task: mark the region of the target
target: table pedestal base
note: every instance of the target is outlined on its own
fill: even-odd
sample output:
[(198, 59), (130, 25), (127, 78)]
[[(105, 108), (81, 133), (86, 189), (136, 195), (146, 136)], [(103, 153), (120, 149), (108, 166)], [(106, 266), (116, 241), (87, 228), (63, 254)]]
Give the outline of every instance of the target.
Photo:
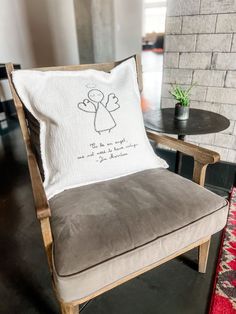
[[(181, 152), (177, 151), (176, 154), (175, 169), (175, 173), (180, 174), (181, 172), (182, 164), (182, 160), (183, 154)], [(185, 139), (185, 135), (178, 135), (178, 140), (180, 140), (184, 141)]]

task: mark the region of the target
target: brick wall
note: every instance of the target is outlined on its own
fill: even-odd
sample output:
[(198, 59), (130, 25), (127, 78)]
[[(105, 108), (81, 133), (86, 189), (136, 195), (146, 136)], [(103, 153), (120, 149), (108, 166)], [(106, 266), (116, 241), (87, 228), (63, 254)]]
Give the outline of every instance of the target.
[(187, 140), (205, 147), (220, 152), (222, 160), (236, 163), (236, 0), (169, 0), (167, 6), (166, 32), (162, 94), (162, 108), (174, 106), (175, 102), (170, 96), (169, 91), (173, 82), (187, 87), (194, 82), (198, 82), (191, 94), (191, 107), (203, 109), (216, 112), (224, 115), (230, 119), (230, 127), (221, 133), (205, 135), (188, 136)]

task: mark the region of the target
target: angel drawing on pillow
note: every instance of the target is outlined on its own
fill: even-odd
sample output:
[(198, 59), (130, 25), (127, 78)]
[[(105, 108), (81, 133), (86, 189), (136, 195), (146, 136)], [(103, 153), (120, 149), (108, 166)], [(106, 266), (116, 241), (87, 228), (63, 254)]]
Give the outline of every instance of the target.
[(115, 95), (114, 93), (110, 93), (107, 98), (107, 100), (105, 103), (104, 99), (104, 95), (100, 90), (96, 89), (91, 89), (88, 93), (88, 99), (84, 99), (83, 102), (78, 103), (78, 109), (79, 109), (85, 112), (91, 113), (95, 113), (94, 120), (94, 127), (95, 131), (101, 134), (101, 132), (108, 131), (110, 132), (116, 125), (116, 123), (111, 113), (121, 107), (118, 103), (118, 99)]

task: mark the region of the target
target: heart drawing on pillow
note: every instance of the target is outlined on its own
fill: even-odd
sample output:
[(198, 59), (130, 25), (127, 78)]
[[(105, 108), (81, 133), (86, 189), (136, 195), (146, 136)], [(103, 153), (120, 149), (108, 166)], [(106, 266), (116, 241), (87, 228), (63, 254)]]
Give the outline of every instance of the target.
[(85, 112), (91, 113), (95, 113), (94, 120), (94, 130), (100, 134), (106, 131), (110, 132), (117, 124), (111, 112), (112, 112), (120, 108), (119, 101), (117, 97), (114, 93), (110, 93), (107, 98), (106, 103), (104, 100), (104, 93), (97, 89), (91, 89), (88, 93), (88, 99), (84, 99), (83, 102), (78, 103), (78, 109), (79, 109)]

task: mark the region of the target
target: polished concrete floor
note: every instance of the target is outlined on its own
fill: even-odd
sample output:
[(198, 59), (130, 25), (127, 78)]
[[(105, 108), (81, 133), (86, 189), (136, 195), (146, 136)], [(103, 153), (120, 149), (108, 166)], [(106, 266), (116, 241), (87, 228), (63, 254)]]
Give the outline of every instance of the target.
[[(1, 172), (0, 189), (1, 196), (0, 201), (0, 314), (29, 313), (59, 313), (59, 308), (52, 289), (39, 226), (35, 216), (31, 187), (22, 138), (17, 123), (13, 123), (13, 129), (1, 137), (0, 150), (0, 168)], [(197, 250), (193, 250), (189, 253), (165, 264), (131, 281), (96, 298), (81, 311), (85, 314), (201, 314), (207, 313), (212, 286), (220, 238), (220, 233), (213, 237), (207, 271), (206, 275), (200, 274), (196, 271)]]

